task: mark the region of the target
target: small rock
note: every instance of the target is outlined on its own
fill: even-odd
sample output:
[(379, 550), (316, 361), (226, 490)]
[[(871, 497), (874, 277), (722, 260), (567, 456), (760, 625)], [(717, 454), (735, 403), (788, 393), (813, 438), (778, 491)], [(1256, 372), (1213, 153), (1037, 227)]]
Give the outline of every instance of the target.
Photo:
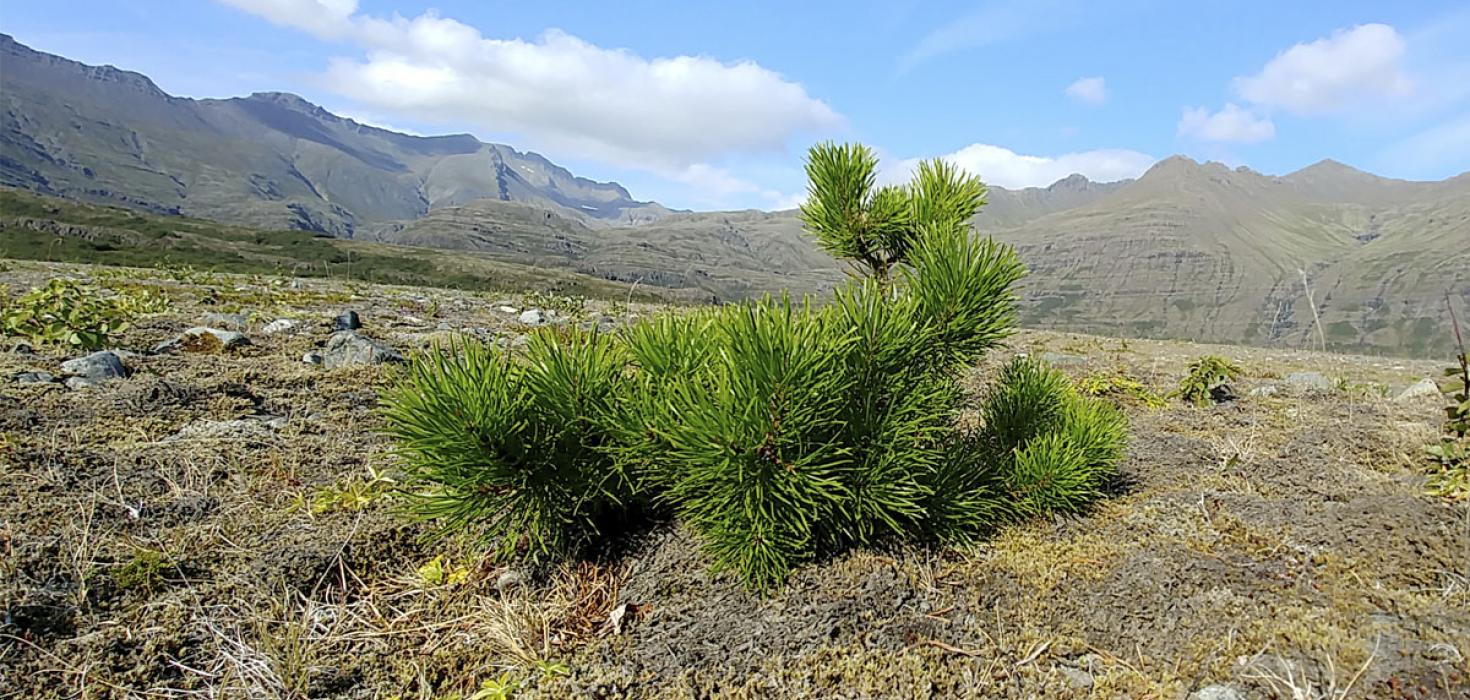
[(1216, 684), (1201, 688), (1188, 696), (1188, 700), (1245, 700), (1245, 696), (1240, 691), (1229, 685)]
[(247, 419), (236, 419), (223, 421), (203, 420), (191, 423), (185, 426), (176, 433), (163, 439), (164, 442), (195, 440), (263, 440), (271, 437), (272, 431), (266, 424), (260, 421)]
[(399, 319), (402, 323), (410, 325), (422, 325), (426, 322), (423, 319), (409, 315), (405, 315)]
[(1287, 385), (1299, 391), (1313, 393), (1323, 393), (1331, 391), (1333, 387), (1332, 381), (1320, 373), (1311, 371), (1305, 372), (1293, 372), (1284, 379)]
[(396, 350), (385, 344), (350, 331), (344, 331), (333, 334), (322, 354), (323, 364), (328, 369), (346, 366), (404, 362), (405, 358)]
[(519, 311), (516, 307), (507, 305), (501, 305), (494, 308), (502, 313), (509, 314), (515, 314)]
[(207, 313), (202, 318), (203, 325), (207, 326), (239, 331), (247, 330), (249, 325), (248, 318), (245, 314), (233, 314)]
[(280, 318), (270, 322), (261, 329), (262, 333), (269, 335), (288, 331), (297, 325), (297, 322), (291, 319)]
[(197, 353), (219, 352), (251, 344), (250, 339), (240, 332), (204, 327), (193, 327), (185, 331), (177, 338), (157, 345), (154, 349), (154, 353), (164, 353), (179, 350)]
[(1058, 669), (1062, 675), (1066, 677), (1070, 686), (1076, 690), (1084, 690), (1092, 687), (1094, 683), (1093, 676), (1088, 672), (1084, 670), (1067, 666), (1059, 666)]
[(79, 390), (98, 388), (104, 384), (106, 380), (101, 380), (84, 377), (70, 377), (65, 380), (64, 384), (68, 389)]
[(1442, 400), (1443, 396), (1437, 384), (1431, 379), (1425, 378), (1405, 389), (1393, 398), (1394, 402), (1404, 403), (1424, 399)]
[(41, 371), (29, 371), (25, 372), (17, 372), (11, 375), (12, 382), (23, 384), (47, 384), (56, 382), (57, 378), (49, 373)]
[(508, 569), (497, 578), (495, 585), (498, 591), (504, 594), (522, 586), (525, 582), (525, 575), (517, 569)]
[(554, 314), (538, 309), (528, 309), (520, 314), (518, 318), (519, 322), (526, 325), (535, 327), (545, 325), (551, 322), (554, 318)]
[(61, 364), (61, 371), (73, 378), (86, 380), (94, 385), (103, 381), (127, 376), (127, 371), (120, 358), (116, 353), (109, 351), (99, 351), (83, 357), (66, 361)]
[(1268, 397), (1275, 396), (1280, 390), (1278, 386), (1272, 384), (1268, 384), (1253, 389), (1247, 394), (1251, 397), (1263, 398)]
[(1053, 352), (1045, 352), (1040, 354), (1040, 359), (1048, 364), (1061, 366), (1078, 365), (1085, 364), (1086, 358), (1080, 356)]
[(16, 343), (11, 347), (10, 352), (14, 354), (23, 355), (35, 355), (35, 350), (33, 346), (26, 342), (22, 341)]
[(333, 322), (332, 327), (332, 331), (351, 331), (361, 329), (361, 324), (359, 316), (357, 312), (349, 310), (336, 317)]
[(315, 365), (320, 365), (324, 363), (324, 358), (322, 354), (315, 352), (307, 352), (302, 357), (302, 362), (306, 364)]

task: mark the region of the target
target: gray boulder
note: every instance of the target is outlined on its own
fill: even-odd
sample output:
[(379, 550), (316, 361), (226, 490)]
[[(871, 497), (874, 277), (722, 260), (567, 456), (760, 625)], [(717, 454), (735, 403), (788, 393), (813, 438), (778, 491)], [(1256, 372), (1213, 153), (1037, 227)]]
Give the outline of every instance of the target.
[(353, 331), (361, 328), (361, 322), (357, 312), (349, 310), (337, 316), (333, 322), (332, 329), (334, 332), (345, 331)]
[(369, 365), (387, 363), (400, 363), (405, 361), (404, 356), (386, 344), (360, 335), (352, 331), (341, 331), (333, 334), (322, 354), (323, 366), (329, 369), (357, 365)]
[(68, 388), (75, 389), (97, 388), (107, 381), (125, 377), (127, 370), (118, 354), (111, 351), (99, 351), (83, 357), (66, 361), (61, 364), (61, 370), (67, 377), (65, 383)]
[(47, 384), (56, 382), (57, 378), (49, 373), (41, 371), (26, 371), (13, 373), (11, 378), (13, 382), (23, 384)]
[(83, 357), (65, 361), (60, 366), (63, 373), (69, 376), (102, 381), (126, 376), (126, 369), (118, 355), (111, 351), (99, 351)]
[(1333, 388), (1333, 382), (1320, 373), (1312, 371), (1305, 372), (1294, 372), (1287, 376), (1284, 381), (1290, 387), (1298, 392), (1311, 393), (1323, 393), (1330, 392)]
[(155, 346), (154, 353), (165, 353), (180, 350), (188, 352), (215, 352), (233, 349), (251, 344), (248, 337), (239, 332), (205, 327), (193, 327), (185, 331), (178, 337)]
[(270, 335), (288, 331), (297, 325), (296, 321), (289, 319), (281, 318), (270, 322), (261, 329), (262, 334)]
[(1393, 398), (1393, 402), (1404, 403), (1422, 400), (1443, 400), (1443, 395), (1437, 384), (1431, 379), (1425, 378), (1403, 390)]
[(554, 314), (540, 309), (528, 309), (520, 314), (518, 318), (519, 322), (528, 326), (537, 327), (545, 325), (553, 321)]
[(1188, 696), (1188, 700), (1245, 700), (1245, 696), (1238, 690), (1231, 686), (1222, 684), (1213, 684), (1199, 689)]
[(247, 330), (249, 323), (247, 315), (243, 314), (206, 313), (201, 319), (204, 326), (240, 331)]

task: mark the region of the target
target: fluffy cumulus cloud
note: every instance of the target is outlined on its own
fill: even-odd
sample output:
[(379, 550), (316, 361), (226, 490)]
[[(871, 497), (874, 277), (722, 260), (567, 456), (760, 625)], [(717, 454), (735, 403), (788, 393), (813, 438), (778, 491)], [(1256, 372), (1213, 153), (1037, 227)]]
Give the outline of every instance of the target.
[(487, 38), (473, 27), (431, 12), (412, 18), (381, 18), (357, 12), (355, 0), (222, 0), (271, 22), (358, 46), (363, 55), (332, 60), (323, 81), (333, 90), (372, 111), (427, 122), (477, 125), (496, 132), (521, 134), (539, 146), (562, 153), (644, 168), (677, 177), (719, 179), (689, 168), (729, 155), (780, 151), (793, 136), (839, 128), (842, 117), (797, 84), (751, 61), (725, 62), (705, 57), (682, 56), (648, 59), (625, 50), (602, 48), (555, 29), (532, 40)]
[[(1149, 168), (1157, 159), (1140, 152), (1122, 149), (1103, 149), (1070, 153), (1054, 156), (1023, 155), (996, 145), (976, 143), (941, 157), (945, 160), (979, 177), (988, 184), (1011, 189), (1047, 186), (1072, 174), (1081, 174), (1094, 181), (1104, 182), (1137, 177)], [(882, 179), (888, 183), (906, 182), (919, 161), (909, 158), (884, 171)]]
[(1065, 94), (1069, 97), (1080, 102), (1097, 105), (1103, 104), (1107, 98), (1107, 92), (1104, 77), (1090, 77), (1077, 80), (1065, 89)]
[(1274, 124), (1270, 119), (1256, 114), (1233, 103), (1228, 103), (1220, 111), (1212, 112), (1203, 107), (1185, 108), (1178, 125), (1178, 134), (1201, 141), (1244, 144), (1257, 143), (1271, 139), (1275, 134)]
[(1299, 115), (1327, 114), (1358, 105), (1369, 99), (1406, 97), (1413, 92), (1413, 84), (1404, 67), (1406, 44), (1403, 38), (1393, 27), (1382, 24), (1367, 24), (1335, 32), (1327, 37), (1293, 46), (1275, 57), (1256, 75), (1237, 78), (1233, 86), (1241, 99), (1268, 109), (1279, 109)]

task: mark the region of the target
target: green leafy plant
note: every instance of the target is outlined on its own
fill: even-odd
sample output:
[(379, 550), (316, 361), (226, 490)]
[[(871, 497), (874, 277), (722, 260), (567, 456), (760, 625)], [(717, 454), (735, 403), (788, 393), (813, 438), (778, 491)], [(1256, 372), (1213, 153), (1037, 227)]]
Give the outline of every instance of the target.
[(71, 279), (57, 278), (14, 299), (7, 295), (0, 302), (0, 327), (6, 335), (19, 336), (38, 343), (67, 345), (88, 350), (104, 347), (111, 337), (127, 329), (136, 318), (166, 311), (169, 306), (167, 298), (153, 291), (110, 294), (93, 286)]
[(292, 509), (304, 509), (313, 515), (342, 511), (352, 512), (364, 510), (394, 490), (398, 485), (397, 480), (369, 466), (366, 477), (358, 477), (348, 478), (316, 490), (309, 497), (299, 494)]
[(1446, 416), (1443, 436), (1438, 444), (1426, 449), (1434, 464), (1430, 472), (1428, 489), (1431, 494), (1457, 500), (1470, 498), (1470, 363), (1457, 317), (1447, 297), (1446, 302), (1452, 321), (1452, 326), (1459, 351), (1455, 365), (1445, 369), (1444, 376), (1450, 378), (1453, 387), (1445, 392), (1448, 402), (1444, 409)]
[(468, 697), (468, 700), (508, 700), (514, 697), (516, 692), (520, 690), (521, 682), (513, 677), (511, 673), (507, 671), (494, 679), (487, 679), (483, 681), (478, 689)]
[(1212, 391), (1224, 384), (1241, 376), (1242, 370), (1238, 365), (1226, 358), (1214, 355), (1204, 355), (1190, 363), (1187, 375), (1181, 380), (1175, 395), (1185, 401), (1198, 406), (1209, 405), (1212, 401)]
[(1108, 373), (1096, 373), (1084, 377), (1077, 382), (1077, 390), (1086, 396), (1122, 398), (1134, 401), (1152, 409), (1164, 408), (1167, 404), (1165, 397), (1151, 390), (1136, 379), (1121, 371), (1115, 371)]
[(416, 573), (420, 581), (427, 587), (456, 586), (468, 580), (470, 573), (469, 569), (465, 567), (456, 567), (446, 562), (442, 555), (438, 555), (416, 569)]
[(522, 308), (537, 308), (555, 313), (562, 316), (575, 317), (579, 316), (585, 312), (587, 300), (585, 297), (574, 295), (564, 295), (537, 291), (533, 291), (522, 296)]
[(122, 567), (115, 572), (113, 579), (119, 589), (126, 590), (141, 588), (150, 590), (162, 582), (164, 573), (172, 564), (169, 558), (161, 551), (143, 548), (135, 551), (133, 557)]

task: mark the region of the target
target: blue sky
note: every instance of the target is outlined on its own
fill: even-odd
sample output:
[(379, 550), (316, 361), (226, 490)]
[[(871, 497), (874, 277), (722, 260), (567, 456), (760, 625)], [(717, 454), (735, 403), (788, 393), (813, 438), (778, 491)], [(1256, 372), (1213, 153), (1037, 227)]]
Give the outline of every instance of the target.
[(145, 72), (171, 94), (221, 98), (268, 90), (290, 91), (360, 121), (421, 133), (461, 132), (538, 151), (580, 175), (623, 182), (635, 196), (694, 209), (791, 206), (802, 195), (801, 154), (817, 139), (861, 140), (885, 155), (885, 178), (901, 179), (916, 158), (948, 157), (995, 185), (1042, 186), (1075, 170), (1099, 180), (1138, 175), (1156, 159), (1179, 153), (1279, 175), (1329, 157), (1381, 175), (1436, 180), (1470, 170), (1470, 8), (1461, 2), (1189, 3), (1122, 0), (1105, 4), (1056, 0), (989, 2), (573, 2), (274, 0), (167, 2), (159, 0), (6, 3), (0, 29), (41, 50)]

